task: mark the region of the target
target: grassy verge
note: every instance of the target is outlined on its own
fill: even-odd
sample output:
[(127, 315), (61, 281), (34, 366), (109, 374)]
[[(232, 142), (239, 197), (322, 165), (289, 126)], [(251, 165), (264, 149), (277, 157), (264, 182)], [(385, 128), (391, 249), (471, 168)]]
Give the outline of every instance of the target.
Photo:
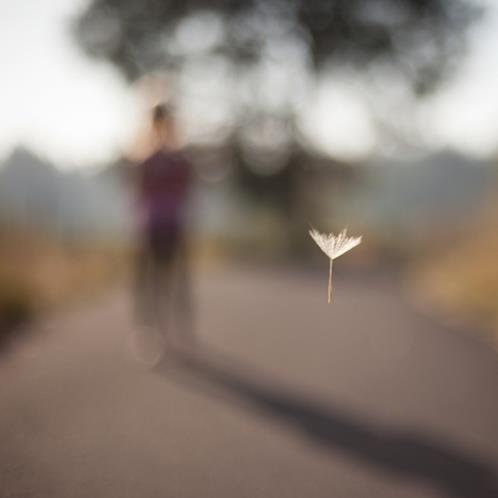
[(0, 235), (0, 340), (12, 334), (12, 330), (27, 322), (39, 313), (94, 292), (108, 283), (123, 270), (126, 260), (126, 254), (122, 248), (100, 243), (62, 243), (54, 238), (46, 235), (8, 231), (3, 230)]
[(498, 232), (495, 227), (498, 214), (498, 203), (491, 208), (489, 207), (477, 223), (443, 247), (434, 251), (428, 259), (418, 264), (412, 275), (413, 287), (418, 296), (436, 311), (481, 330), (498, 346)]

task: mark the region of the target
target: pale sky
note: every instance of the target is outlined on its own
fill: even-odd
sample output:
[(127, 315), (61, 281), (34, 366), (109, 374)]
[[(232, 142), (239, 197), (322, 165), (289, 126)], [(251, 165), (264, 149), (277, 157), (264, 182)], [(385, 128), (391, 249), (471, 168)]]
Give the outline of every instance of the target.
[(440, 142), (480, 157), (492, 154), (498, 155), (498, 0), (483, 0), (479, 2), (487, 7), (487, 13), (475, 30), (469, 49), (469, 55), (462, 65), (459, 77), (429, 100), (420, 115), (424, 121), (433, 124), (427, 130), (433, 137), (434, 143)]
[[(68, 34), (68, 21), (84, 8), (88, 0), (0, 0), (0, 59), (2, 70), (0, 82), (0, 159), (5, 158), (16, 145), (23, 144), (60, 167), (66, 169), (106, 162), (117, 157), (133, 136), (141, 112), (136, 94), (128, 87), (116, 69), (105, 63), (96, 62), (84, 56)], [(427, 101), (418, 112), (426, 143), (436, 147), (448, 145), (468, 154), (484, 157), (498, 151), (498, 0), (482, 0), (490, 8), (487, 16), (474, 32), (468, 57), (462, 65), (457, 78)], [(312, 106), (303, 118), (302, 128), (316, 144), (326, 151), (346, 159), (359, 159), (371, 150), (375, 142), (375, 134), (365, 109), (352, 88), (340, 81), (329, 81), (321, 85), (312, 100)], [(187, 111), (187, 122), (198, 121), (199, 113), (196, 108), (190, 118)], [(209, 127), (211, 123), (198, 123), (199, 127)], [(218, 107), (221, 121), (223, 121), (223, 109)], [(213, 117), (214, 113), (202, 113)]]
[(0, 82), (0, 157), (5, 157), (16, 144), (21, 143), (63, 168), (68, 168), (105, 161), (114, 157), (132, 131), (132, 119), (136, 112), (134, 98), (116, 70), (109, 65), (96, 62), (85, 57), (72, 41), (68, 32), (68, 20), (76, 14), (87, 1), (78, 0), (0, 0), (0, 58), (2, 70)]

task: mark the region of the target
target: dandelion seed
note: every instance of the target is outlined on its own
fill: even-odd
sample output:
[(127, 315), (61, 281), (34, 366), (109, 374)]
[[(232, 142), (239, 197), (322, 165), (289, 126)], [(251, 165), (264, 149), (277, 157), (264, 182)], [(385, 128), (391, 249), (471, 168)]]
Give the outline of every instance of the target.
[(312, 238), (320, 248), (330, 259), (329, 270), (328, 295), (328, 303), (330, 303), (332, 298), (332, 278), (333, 260), (337, 258), (350, 250), (360, 244), (362, 240), (362, 236), (356, 237), (348, 237), (346, 227), (339, 235), (329, 234), (322, 234), (313, 228), (308, 232)]

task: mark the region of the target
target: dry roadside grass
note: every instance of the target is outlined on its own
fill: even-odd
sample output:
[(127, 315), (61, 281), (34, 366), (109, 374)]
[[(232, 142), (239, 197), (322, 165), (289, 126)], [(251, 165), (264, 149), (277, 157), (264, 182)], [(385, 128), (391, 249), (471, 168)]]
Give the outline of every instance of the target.
[(496, 227), (498, 218), (498, 202), (495, 201), (492, 205), (487, 207), (479, 221), (465, 231), (449, 244), (435, 251), (430, 258), (417, 265), (412, 275), (413, 288), (417, 296), (428, 306), (440, 313), (455, 320), (476, 326), (493, 341), (498, 349), (498, 231)]
[(4, 230), (0, 235), (0, 332), (28, 320), (40, 312), (92, 293), (105, 285), (122, 272), (126, 265), (127, 257), (125, 249), (107, 244), (69, 243), (63, 244), (52, 237), (41, 234)]

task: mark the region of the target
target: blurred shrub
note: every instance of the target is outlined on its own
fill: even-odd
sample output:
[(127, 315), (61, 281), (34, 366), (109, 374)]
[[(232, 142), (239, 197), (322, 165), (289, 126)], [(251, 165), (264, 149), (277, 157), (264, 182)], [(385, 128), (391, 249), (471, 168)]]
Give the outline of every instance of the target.
[(36, 305), (34, 297), (30, 289), (24, 287), (16, 283), (0, 280), (0, 345), (10, 338), (12, 331), (23, 325), (27, 322), (35, 315), (36, 309)]

